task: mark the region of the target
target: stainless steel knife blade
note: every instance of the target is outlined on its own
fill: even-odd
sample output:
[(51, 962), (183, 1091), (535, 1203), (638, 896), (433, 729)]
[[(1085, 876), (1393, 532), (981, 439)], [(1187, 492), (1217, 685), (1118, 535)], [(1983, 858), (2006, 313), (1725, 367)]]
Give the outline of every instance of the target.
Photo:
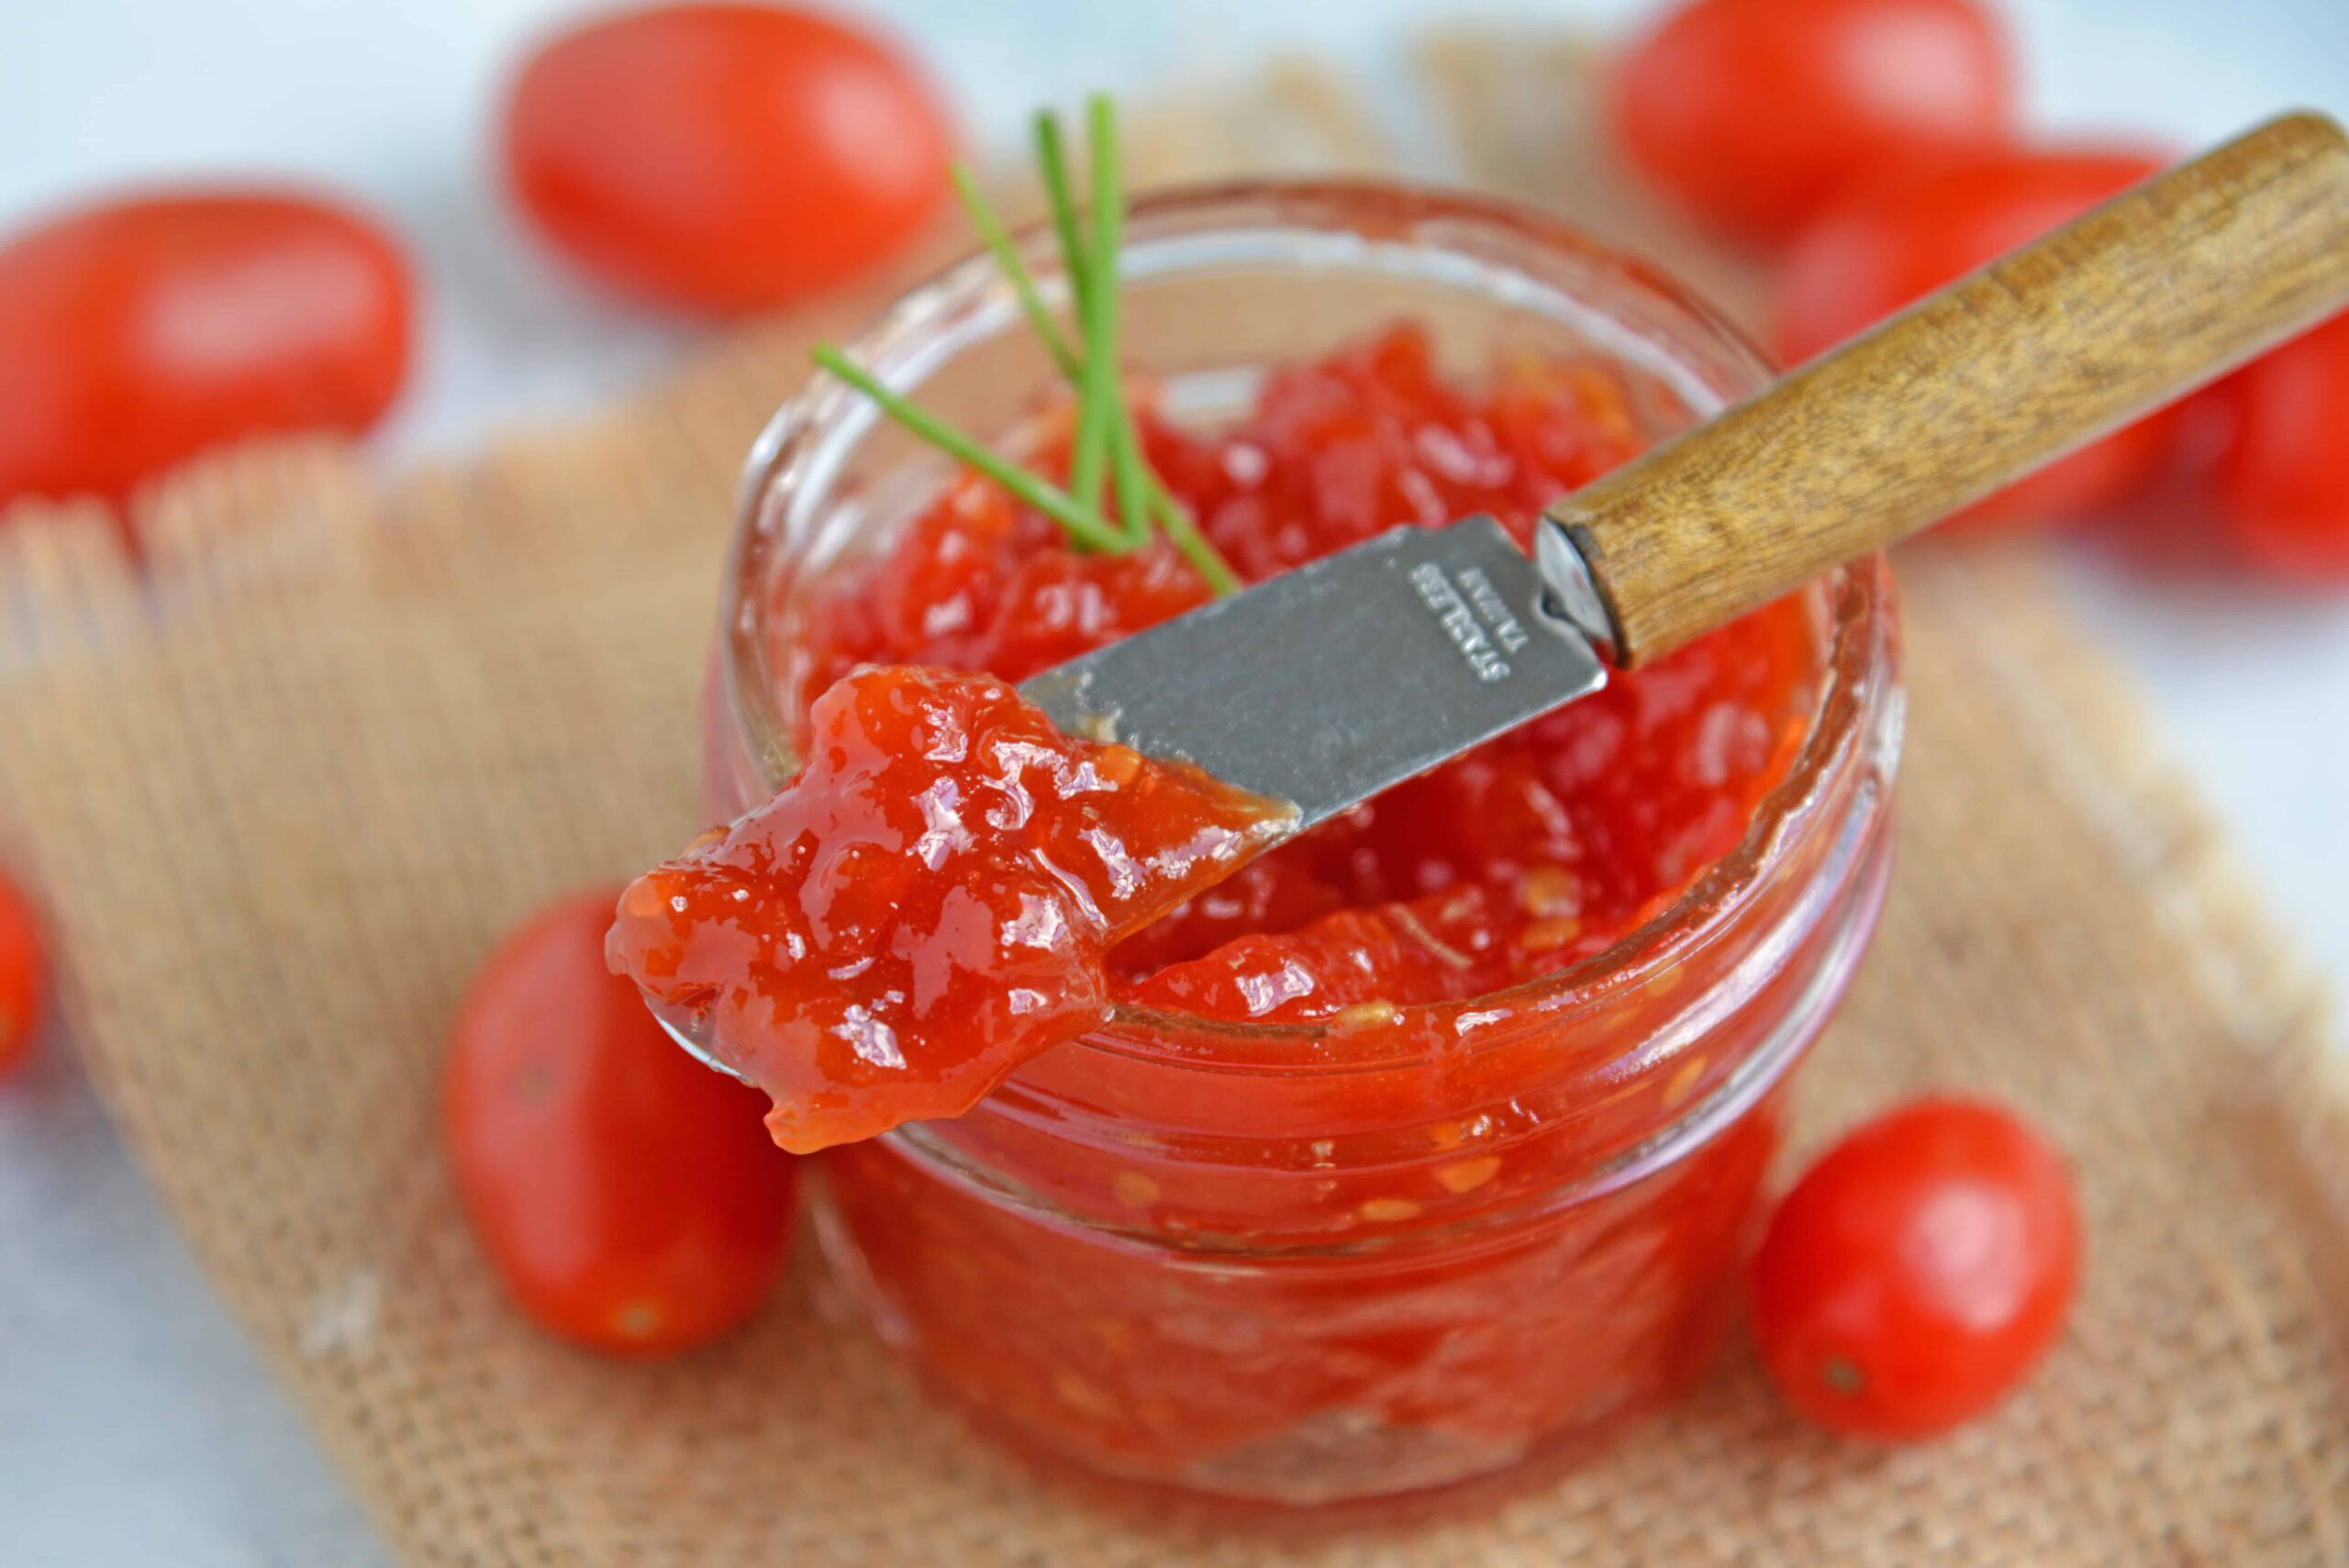
[(1122, 742), (1153, 757), (1186, 760), (1241, 788), (1295, 804), (1303, 828), (1327, 818), (1486, 740), (1603, 686), (1607, 672), (1586, 638), (1555, 604), (1534, 563), (1491, 517), (1476, 517), (1438, 529), (1404, 526), (1030, 678), (1019, 689), (1070, 736)]

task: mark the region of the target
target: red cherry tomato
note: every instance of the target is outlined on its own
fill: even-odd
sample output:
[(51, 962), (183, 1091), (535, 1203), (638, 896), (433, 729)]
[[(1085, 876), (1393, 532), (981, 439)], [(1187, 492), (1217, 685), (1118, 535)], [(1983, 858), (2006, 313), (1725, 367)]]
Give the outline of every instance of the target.
[(0, 1073), (21, 1062), (29, 1053), (43, 1018), (47, 977), (39, 928), (28, 899), (4, 876), (0, 876)]
[(2076, 1280), (2081, 1234), (2069, 1173), (2063, 1161), (2013, 1116), (1990, 1106), (1954, 1099), (1922, 1099), (1854, 1130), (1808, 1172), (1777, 1209), (1753, 1263), (1754, 1326), (1764, 1362), (1791, 1405), (1833, 1431), (1887, 1440), (1915, 1440), (1940, 1433), (1987, 1409), (2018, 1384), (2060, 1333)]
[(1616, 139), (1634, 166), (1709, 225), (1747, 239), (1779, 240), (1855, 182), (1883, 170), (2001, 140), (2012, 121), (2015, 72), (2003, 29), (1978, 0), (1698, 0), (1673, 11), (1630, 50), (1611, 85), (1609, 116)]
[(506, 104), (503, 132), (507, 177), (527, 214), (557, 246), (605, 282), (657, 301), (721, 313), (774, 306), (851, 277), (897, 250), (922, 229), (948, 189), (949, 128), (927, 84), (903, 58), (868, 34), (808, 13), (758, 5), (702, 4), (649, 7), (595, 22), (548, 41), (527, 61)]
[(22, 495), (122, 496), (140, 480), (209, 448), (260, 433), (322, 429), (357, 433), (370, 428), (395, 401), (408, 370), (414, 287), (398, 246), (372, 222), (346, 209), (294, 195), (254, 190), (161, 195), (92, 207), (32, 228), (0, 249), (0, 501)]
[(2215, 390), (2233, 416), (2234, 427), (2219, 474), (2221, 516), (2238, 549), (2248, 560), (2282, 576), (2349, 584), (2349, 315), (2344, 315), (2255, 361)]
[[(1785, 256), (1777, 282), (1775, 343), (1784, 363), (1801, 362), (1988, 261), (2052, 231), (2158, 171), (2168, 160), (2150, 151), (2074, 152), (2014, 150), (1973, 154), (1896, 173), (1852, 193), (1809, 227)], [(2139, 486), (2165, 460), (2176, 421), (2166, 409), (2057, 462), (1958, 515), (1966, 523), (1996, 523), (2080, 515), (2110, 505)]]
[(763, 1124), (764, 1096), (688, 1059), (648, 1015), (633, 985), (607, 970), (603, 947), (618, 894), (616, 888), (568, 898), (546, 910), (507, 940), (478, 976), (451, 1035), (443, 1084), (443, 1131), (465, 1209), (494, 1265), (524, 1313), (546, 1329), (596, 1349), (622, 1355), (660, 1355), (698, 1346), (743, 1321), (766, 1296), (785, 1254), (796, 1164), (771, 1143)]

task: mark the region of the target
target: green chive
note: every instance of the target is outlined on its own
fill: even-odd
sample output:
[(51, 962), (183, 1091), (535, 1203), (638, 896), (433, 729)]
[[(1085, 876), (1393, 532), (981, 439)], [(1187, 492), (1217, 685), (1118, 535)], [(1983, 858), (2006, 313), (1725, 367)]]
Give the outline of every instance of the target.
[(1040, 171), (1052, 220), (1062, 248), (1063, 267), (1080, 323), (1084, 320), (1084, 290), (1085, 269), (1059, 119), (1052, 110), (1039, 113), (1035, 124), (1035, 138)]
[(1101, 511), (1111, 428), (1111, 411), (1108, 400), (1097, 393), (1094, 386), (1095, 375), (1090, 368), (1095, 357), (1088, 351), (1087, 371), (1080, 395), (1074, 444), (1071, 461), (1069, 491), (1081, 504), (1097, 512)]
[(1084, 347), (1083, 363), (1078, 377), (1078, 402), (1070, 466), (1069, 492), (1080, 504), (1099, 511), (1112, 413), (1097, 392), (1101, 369), (1114, 373), (1114, 365), (1097, 366), (1094, 289), (1096, 262), (1082, 237), (1059, 116), (1048, 110), (1039, 114), (1035, 128), (1039, 164), (1052, 221), (1059, 239)]
[(1141, 446), (1140, 430), (1126, 403), (1122, 386), (1113, 378), (1110, 394), (1112, 436), (1109, 455), (1114, 491), (1118, 498), (1119, 521), (1132, 548), (1145, 548), (1152, 535), (1151, 498), (1154, 482)]
[[(814, 350), (815, 362), (855, 388), (910, 432), (990, 479), (1063, 528), (1076, 546), (1115, 553), (1144, 548), (1161, 531), (1219, 596), (1242, 586), (1232, 570), (1151, 467), (1120, 376), (1119, 257), (1124, 212), (1112, 100), (1097, 94), (1087, 101), (1086, 132), (1091, 166), (1090, 237), (1083, 233), (1059, 117), (1048, 109), (1035, 118), (1036, 151), (1052, 222), (1060, 247), (1080, 342), (1073, 345), (1063, 334), (1000, 217), (968, 170), (958, 164), (951, 170), (955, 188), (981, 239), (1004, 272), (1030, 325), (1078, 395), (1069, 489), (1063, 491), (897, 395), (828, 343)], [(1113, 525), (1103, 509), (1105, 483), (1114, 483), (1119, 520)]]
[(874, 402), (885, 413), (913, 434), (996, 482), (1013, 495), (1055, 520), (1080, 542), (1110, 552), (1126, 546), (1124, 536), (1097, 512), (1089, 511), (1037, 476), (892, 392), (829, 343), (817, 345), (811, 352), (816, 363)]
[(952, 166), (951, 175), (968, 217), (1011, 286), (1030, 326), (1066, 377), (1074, 382), (1082, 374), (1082, 361), (1063, 336), (1041, 295), (1033, 275), (1026, 266), (1001, 219), (966, 167), (958, 162)]
[(1147, 473), (1136, 425), (1126, 404), (1121, 372), (1119, 259), (1124, 203), (1119, 160), (1114, 104), (1106, 95), (1097, 95), (1088, 102), (1088, 152), (1092, 161), (1094, 234), (1086, 250), (1092, 268), (1087, 283), (1087, 300), (1093, 314), (1086, 326), (1088, 399), (1097, 396), (1105, 406), (1101, 418), (1111, 433), (1109, 450), (1120, 519), (1137, 548), (1147, 543), (1152, 529)]
[[(1083, 331), (1085, 345), (1077, 443), (1072, 464), (1071, 491), (1081, 501), (1100, 509), (1103, 470), (1110, 455), (1116, 426), (1123, 424), (1118, 357), (1119, 295), (1117, 267), (1122, 203), (1116, 155), (1114, 109), (1106, 95), (1095, 95), (1087, 103), (1087, 148), (1091, 169), (1091, 233), (1084, 244)], [(1135, 509), (1126, 507), (1124, 493), (1128, 486), (1121, 474), (1120, 504), (1130, 534)]]

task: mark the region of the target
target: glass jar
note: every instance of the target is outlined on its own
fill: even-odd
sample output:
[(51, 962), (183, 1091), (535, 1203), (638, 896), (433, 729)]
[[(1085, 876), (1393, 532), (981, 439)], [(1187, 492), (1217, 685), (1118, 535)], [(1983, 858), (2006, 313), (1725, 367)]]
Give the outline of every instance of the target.
[[(1793, 1069), (1834, 1009), (1876, 924), (1889, 862), (1888, 807), (1901, 722), (1893, 592), (1882, 562), (1867, 561), (1808, 592), (1822, 672), (1808, 740), (1736, 850), (1636, 933), (1578, 967), (1480, 999), (1411, 1008), (1391, 1051), (1330, 1053), (1324, 1026), (1237, 1025), (1129, 1006), (1098, 1033), (1035, 1059), (963, 1118), (917, 1125), (821, 1157), (818, 1220), (825, 1248), (886, 1339), (947, 1397), (1033, 1448), (1119, 1476), (1233, 1496), (1315, 1505), (1448, 1485), (1591, 1438), (1687, 1385), (1730, 1325)], [(1651, 271), (1545, 217), (1477, 198), (1372, 183), (1252, 183), (1160, 196), (1136, 205), (1124, 253), (1129, 343), (1176, 417), (1203, 421), (1244, 406), (1264, 375), (1407, 317), (1424, 323), (1448, 368), (1482, 370), (1497, 347), (1610, 362), (1651, 435), (1661, 438), (1764, 384), (1767, 364), (1717, 317)], [(874, 550), (938, 491), (947, 467), (828, 379), (780, 411), (752, 454), (718, 632), (707, 734), (709, 807), (721, 819), (762, 803), (794, 774), (794, 617), (807, 584)], [(1016, 431), (1052, 372), (992, 263), (980, 258), (906, 296), (851, 350), (886, 381), (968, 430)], [(1050, 247), (1034, 237), (1029, 260), (1055, 290)]]

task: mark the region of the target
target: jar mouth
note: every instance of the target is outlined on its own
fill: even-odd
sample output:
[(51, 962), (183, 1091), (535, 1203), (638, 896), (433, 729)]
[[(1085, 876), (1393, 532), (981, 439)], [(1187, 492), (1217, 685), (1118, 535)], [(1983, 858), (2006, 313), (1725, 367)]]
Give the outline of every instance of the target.
[[(1130, 1003), (1117, 1004), (1104, 1027), (1064, 1047), (1203, 1071), (1314, 1075), (1389, 1072), (1431, 1055), (1426, 1039), (1466, 1039), (1486, 1022), (1593, 1009), (1709, 947), (1765, 889), (1791, 846), (1826, 830), (1832, 784), (1858, 766), (1889, 775), (1900, 741), (1889, 568), (1879, 556), (1840, 568), (1815, 585), (1823, 651), (1810, 724), (1787, 775), (1760, 805), (1737, 845), (1646, 923), (1578, 964), (1471, 998), (1402, 1006), (1396, 1051), (1329, 1060), (1309, 1047), (1336, 1032), (1330, 1024), (1234, 1020)], [(1130, 210), (1121, 262), (1128, 278), (1176, 270), (1208, 236), (1252, 228), (1326, 235), (1333, 261), (1386, 242), (1458, 261), (1456, 282), (1486, 285), (1514, 304), (1564, 291), (1465, 245), (1470, 237), (1571, 264), (1645, 306), (1646, 329), (1585, 300), (1561, 299), (1601, 348), (1661, 374), (1700, 420), (1769, 381), (1772, 362), (1720, 314), (1652, 265), (1596, 242), (1562, 219), (1498, 198), (1375, 179), (1248, 180), (1175, 188), (1137, 197)], [(771, 500), (785, 488), (822, 487), (839, 473), (846, 454), (880, 424), (879, 411), (834, 378), (819, 375), (773, 416), (746, 462), (722, 595), (721, 690), (741, 747), (772, 793), (797, 773), (768, 622), (774, 604), (763, 587), (785, 517)], [(1018, 302), (991, 256), (981, 251), (952, 265), (900, 297), (845, 350), (896, 391), (909, 391), (965, 347), (1021, 326)], [(1042, 224), (1013, 237), (1049, 299), (1062, 284), (1055, 239)], [(1675, 354), (1710, 359), (1710, 376)]]

